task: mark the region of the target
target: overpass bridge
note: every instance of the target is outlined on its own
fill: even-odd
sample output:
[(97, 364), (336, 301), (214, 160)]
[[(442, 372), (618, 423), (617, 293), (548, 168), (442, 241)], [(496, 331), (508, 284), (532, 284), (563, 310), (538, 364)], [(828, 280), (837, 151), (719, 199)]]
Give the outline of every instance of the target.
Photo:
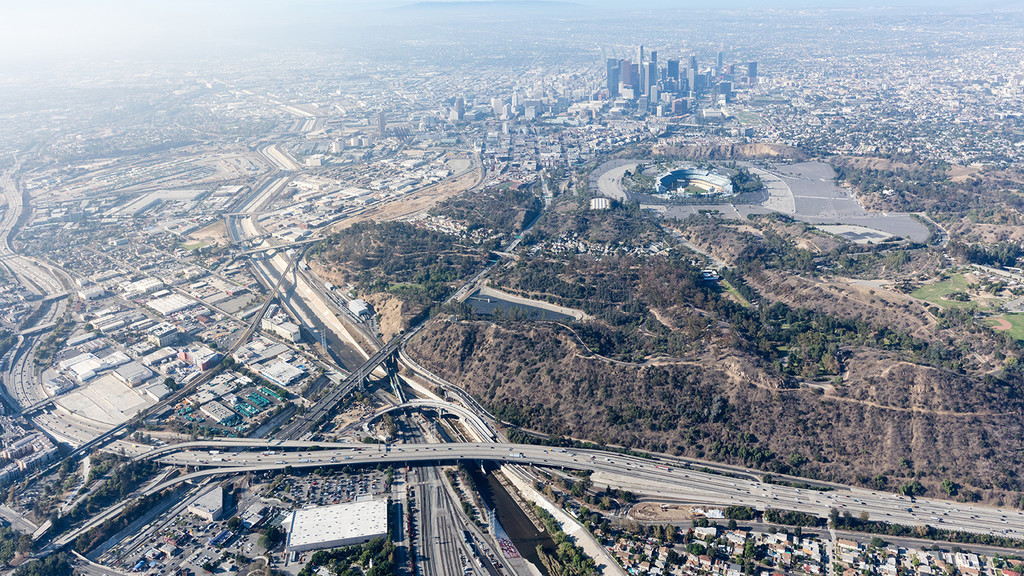
[[(633, 487), (654, 498), (714, 506), (744, 505), (763, 510), (769, 507), (803, 512), (825, 518), (833, 507), (856, 516), (864, 511), (872, 517), (907, 525), (935, 524), (930, 518), (943, 518), (943, 528), (1020, 538), (1024, 533), (1024, 511), (921, 498), (915, 500), (890, 493), (846, 487), (824, 492), (803, 488), (762, 483), (758, 478), (713, 473), (698, 465), (682, 464), (666, 457), (644, 458), (596, 450), (488, 443), (402, 444), (393, 446), (244, 439), (223, 439), (190, 442), (155, 448), (137, 458), (156, 459), (168, 465), (185, 466), (194, 471), (141, 488), (136, 494), (98, 514), (81, 526), (63, 534), (44, 550), (43, 554), (68, 546), (80, 535), (116, 516), (137, 497), (157, 493), (185, 482), (196, 482), (215, 477), (252, 473), (382, 464), (435, 465), (439, 463), (463, 461), (546, 466), (613, 474), (612, 484)], [(253, 451), (212, 454), (200, 450), (215, 448), (230, 449), (249, 447)], [(293, 452), (280, 452), (285, 448), (298, 448)]]
[(26, 416), (34, 414), (41, 411), (49, 406), (53, 405), (55, 398), (53, 397), (49, 397), (21, 409), (20, 411), (21, 415)]
[(237, 252), (236, 257), (255, 254), (275, 250), (286, 250), (292, 248), (304, 246), (320, 241), (320, 238), (311, 238), (309, 239), (286, 243), (256, 247), (243, 250)]
[(374, 370), (397, 353), (400, 346), (404, 343), (406, 336), (399, 335), (394, 337), (367, 359), (363, 364), (353, 371), (335, 388), (306, 412), (293, 418), (276, 436), (286, 439), (299, 439), (313, 428), (321, 423), (330, 415), (342, 400), (346, 396), (354, 390), (365, 386), (365, 381)]
[(43, 303), (47, 303), (63, 299), (69, 296), (71, 292), (66, 291), (48, 295), (39, 301)]
[(17, 334), (21, 336), (29, 336), (37, 334), (44, 332), (53, 328), (57, 325), (57, 322), (49, 322), (49, 323), (38, 325), (19, 331)]
[(459, 417), (480, 441), (497, 441), (496, 435), (486, 423), (475, 413), (469, 409), (453, 403), (441, 401), (416, 399), (395, 406), (391, 406), (377, 412), (364, 419), (363, 422), (369, 423), (389, 413), (418, 410), (432, 410), (441, 415), (449, 414)]
[[(489, 461), (498, 463), (552, 466), (584, 470), (599, 470), (616, 472), (643, 467), (645, 471), (639, 473), (652, 482), (676, 482), (669, 468), (658, 468), (656, 463), (639, 458), (617, 455), (612, 460), (607, 453), (596, 451), (570, 450), (537, 446), (468, 443), (460, 444), (417, 444), (390, 446), (246, 439), (225, 439), (190, 442), (155, 448), (135, 459), (156, 459), (166, 464), (199, 469), (147, 487), (96, 515), (83, 525), (56, 538), (41, 554), (47, 554), (72, 544), (78, 536), (123, 512), (125, 506), (139, 497), (157, 493), (185, 482), (195, 482), (215, 477), (291, 469), (300, 470), (358, 465), (395, 464), (414, 464), (435, 465), (440, 462), (474, 461)], [(190, 450), (215, 448), (226, 449), (246, 447), (275, 452), (230, 452), (216, 455)], [(727, 489), (730, 478), (708, 474), (712, 479), (712, 485)], [(705, 494), (704, 500), (729, 499), (712, 493)], [(303, 451), (280, 453), (281, 448), (307, 448)], [(786, 488), (812, 494), (809, 490)], [(677, 474), (681, 479), (683, 473), (680, 469)]]
[[(835, 489), (828, 491), (765, 483), (755, 475), (725, 474), (707, 469), (697, 463), (683, 462), (667, 456), (641, 457), (597, 450), (489, 443), (464, 443), (369, 445), (305, 442), (307, 448), (281, 452), (283, 448), (295, 445), (286, 441), (262, 441), (244, 440), (240, 442), (206, 441), (156, 448), (138, 458), (155, 459), (167, 465), (209, 469), (209, 474), (233, 474), (291, 469), (295, 470), (383, 464), (434, 465), (447, 462), (482, 461), (587, 470), (614, 475), (615, 483), (650, 496), (719, 506), (744, 505), (763, 510), (770, 507), (804, 512), (824, 519), (833, 507), (856, 515), (865, 511), (873, 518), (883, 518), (890, 522), (909, 525), (937, 525), (929, 518), (942, 518), (944, 528), (1015, 537), (1024, 536), (1024, 511), (921, 498), (913, 499), (896, 494), (836, 485)], [(239, 448), (246, 442), (258, 450), (210, 454), (204, 451), (185, 451), (186, 448), (221, 446)]]

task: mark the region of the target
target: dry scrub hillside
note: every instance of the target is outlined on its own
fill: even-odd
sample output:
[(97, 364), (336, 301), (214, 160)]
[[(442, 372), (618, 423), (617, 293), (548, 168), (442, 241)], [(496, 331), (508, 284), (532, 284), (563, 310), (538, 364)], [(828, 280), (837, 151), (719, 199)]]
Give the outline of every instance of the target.
[(1005, 340), (976, 319), (955, 310), (940, 311), (927, 302), (909, 296), (907, 287), (936, 276), (941, 269), (940, 256), (936, 251), (920, 248), (907, 249), (901, 245), (866, 247), (832, 241), (823, 243), (821, 233), (799, 224), (782, 226), (770, 219), (756, 219), (748, 223), (708, 222), (693, 218), (681, 227), (681, 234), (691, 242), (739, 270), (746, 284), (767, 300), (816, 311), (829, 316), (895, 328), (912, 336), (945, 347), (967, 347), (972, 353), (966, 356), (962, 368), (977, 378), (997, 372), (1005, 366)]
[(994, 216), (987, 222), (978, 222), (969, 217), (944, 222), (943, 226), (950, 236), (957, 241), (969, 243), (996, 244), (1002, 242), (1013, 242), (1019, 244), (1024, 242), (1024, 223), (1019, 215), (1009, 212), (1004, 212), (1001, 219)]
[[(458, 237), (405, 223), (357, 224), (316, 247), (321, 264), (366, 295), (379, 294), (378, 309), (388, 311), (386, 330), (399, 330), (393, 316), (441, 313), (410, 345), (409, 354), (442, 376), (472, 392), (499, 417), (520, 427), (589, 440), (663, 451), (887, 489), (918, 480), (936, 496), (944, 479), (964, 487), (957, 497), (1019, 503), (1009, 492), (1024, 490), (1024, 466), (1014, 458), (1022, 444), (1018, 421), (1024, 398), (1020, 346), (990, 330), (964, 309), (940, 310), (909, 297), (910, 285), (935, 275), (943, 266), (942, 251), (900, 241), (862, 247), (780, 216), (757, 217), (740, 222), (700, 217), (670, 224), (659, 222), (633, 204), (615, 204), (607, 211), (591, 211), (586, 194), (559, 196), (531, 231), (517, 256), (492, 269), (488, 281), (504, 291), (582, 310), (592, 319), (567, 325), (524, 321), (514, 313), (483, 319), (466, 304), (437, 305), (457, 285), (480, 268), (501, 234), (513, 234), (539, 205), (528, 192), (498, 191), (464, 196), (440, 206), (433, 215), (466, 224), (466, 233)], [(728, 264), (719, 283), (703, 278), (704, 261), (676, 240), (676, 234)], [(497, 203), (496, 210), (484, 210), (477, 203)], [(519, 207), (503, 205), (503, 193)], [(473, 242), (472, 230), (488, 232)]]
[(954, 166), (940, 164), (900, 163), (872, 157), (838, 156), (829, 160), (837, 172), (840, 181), (854, 187), (858, 192), (859, 199), (869, 210), (927, 212), (940, 221), (957, 221), (969, 216), (972, 221), (1006, 224), (1021, 224), (1024, 220), (1024, 172), (1018, 168), (1003, 169)]
[(901, 293), (881, 286), (858, 284), (854, 280), (836, 276), (815, 277), (798, 275), (776, 270), (768, 270), (747, 278), (747, 283), (768, 299), (787, 303), (792, 306), (810, 308), (839, 317), (859, 320), (873, 324), (888, 324), (921, 337), (928, 337), (934, 325), (934, 319), (927, 311), (928, 305)]
[(668, 146), (655, 146), (652, 150), (653, 154), (673, 157), (714, 160), (769, 159), (775, 160), (784, 159), (798, 161), (807, 160), (807, 154), (799, 149), (781, 144), (753, 143), (749, 144), (734, 144), (687, 146), (682, 147)]
[(540, 201), (529, 188), (503, 187), (462, 194), (439, 203), (424, 218), (413, 221), (356, 222), (331, 234), (311, 249), (310, 265), (320, 277), (340, 286), (352, 286), (359, 297), (368, 299), (380, 316), (380, 327), (384, 335), (393, 335), (408, 327), (411, 320), (426, 314), (429, 308), (443, 301), (455, 288), (483, 267), (490, 251), (497, 248), (535, 218), (540, 208)]
[(1005, 430), (1017, 430), (1021, 403), (996, 389), (980, 390), (974, 380), (940, 370), (896, 361), (866, 350), (853, 352), (848, 362), (852, 376), (840, 392), (776, 388), (781, 382), (758, 360), (737, 350), (706, 353), (673, 363), (648, 366), (608, 361), (591, 356), (566, 329), (556, 325), (524, 325), (500, 326), (484, 322), (435, 322), (411, 344), (410, 353), (424, 365), (473, 393), (505, 420), (553, 434), (729, 462), (832, 480), (852, 481), (887, 489), (917, 478), (937, 496), (941, 480), (949, 478), (988, 499), (1011, 498), (1006, 491), (1019, 489), (1018, 478), (1024, 469), (1012, 455), (1024, 448), (1019, 434), (1005, 434)]
[[(467, 388), (504, 419), (516, 425), (577, 438), (672, 452), (889, 490), (918, 479), (936, 496), (944, 479), (965, 487), (958, 497), (1016, 501), (1009, 493), (1024, 487), (1019, 480), (1024, 468), (1014, 457), (1022, 442), (1018, 422), (1024, 390), (1015, 362), (1020, 349), (961, 310), (942, 311), (905, 294), (908, 282), (934, 274), (941, 264), (935, 250), (903, 242), (861, 247), (783, 217), (760, 217), (741, 222), (702, 218), (671, 224), (685, 239), (729, 264), (719, 286), (701, 280), (699, 259), (624, 206), (603, 215), (564, 206), (541, 225), (535, 253), (493, 271), (492, 281), (503, 290), (583, 309), (595, 319), (566, 326), (525, 323), (506, 318), (490, 324), (464, 310), (444, 322), (436, 322), (412, 346), (411, 353), (443, 376)], [(571, 231), (582, 240), (613, 239), (619, 247), (652, 236), (669, 249), (656, 255), (633, 250), (595, 255), (552, 251), (550, 241)]]

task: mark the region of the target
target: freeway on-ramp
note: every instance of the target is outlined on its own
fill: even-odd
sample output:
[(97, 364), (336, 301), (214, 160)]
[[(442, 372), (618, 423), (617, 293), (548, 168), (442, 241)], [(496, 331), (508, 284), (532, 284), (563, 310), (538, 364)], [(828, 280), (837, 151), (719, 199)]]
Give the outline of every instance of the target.
[[(156, 449), (138, 458), (154, 458), (165, 464), (201, 468), (253, 471), (360, 465), (433, 463), (451, 461), (492, 461), (604, 472), (634, 485), (643, 485), (647, 494), (721, 506), (739, 505), (800, 511), (825, 518), (833, 507), (856, 516), (865, 511), (872, 519), (907, 525), (929, 525), (941, 528), (1020, 538), (1024, 536), (1024, 512), (931, 499), (915, 499), (895, 494), (857, 488), (823, 491), (764, 483), (759, 480), (715, 473), (695, 467), (678, 465), (674, 460), (657, 457), (647, 458), (598, 450), (495, 443), (475, 443), (364, 445), (308, 442), (303, 450), (298, 444), (279, 441), (249, 441), (255, 450), (228, 451), (218, 454), (188, 449), (209, 446), (209, 442), (189, 443)], [(225, 444), (240, 449), (247, 443), (243, 440)]]

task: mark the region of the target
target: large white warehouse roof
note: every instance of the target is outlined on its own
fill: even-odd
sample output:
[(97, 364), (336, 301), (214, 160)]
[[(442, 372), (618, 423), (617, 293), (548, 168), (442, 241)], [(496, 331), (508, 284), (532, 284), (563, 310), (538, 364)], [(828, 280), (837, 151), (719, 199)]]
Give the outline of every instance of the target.
[(345, 546), (364, 542), (387, 535), (387, 500), (383, 499), (371, 500), (297, 510), (293, 512), (287, 545), (288, 551), (302, 551)]

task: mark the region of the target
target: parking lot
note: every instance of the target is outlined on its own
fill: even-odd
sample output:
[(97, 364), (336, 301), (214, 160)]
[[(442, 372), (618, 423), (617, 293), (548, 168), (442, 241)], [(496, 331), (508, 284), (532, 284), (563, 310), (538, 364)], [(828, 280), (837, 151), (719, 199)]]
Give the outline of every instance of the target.
[(225, 487), (224, 514), (218, 520), (210, 522), (186, 511), (188, 503), (195, 499), (195, 493), (150, 522), (140, 531), (111, 548), (98, 560), (126, 572), (159, 576), (180, 576), (212, 574), (232, 574), (245, 569), (256, 569), (261, 557), (270, 556), (272, 567), (298, 573), (304, 562), (303, 554), (289, 563), (284, 552), (284, 529), (278, 542), (269, 552), (261, 543), (262, 532), (271, 526), (279, 528), (294, 508), (337, 504), (380, 495), (387, 491), (387, 471), (357, 469), (348, 472), (330, 471), (300, 475), (288, 475), (279, 472), (252, 476), (247, 487), (238, 487), (243, 481)]

